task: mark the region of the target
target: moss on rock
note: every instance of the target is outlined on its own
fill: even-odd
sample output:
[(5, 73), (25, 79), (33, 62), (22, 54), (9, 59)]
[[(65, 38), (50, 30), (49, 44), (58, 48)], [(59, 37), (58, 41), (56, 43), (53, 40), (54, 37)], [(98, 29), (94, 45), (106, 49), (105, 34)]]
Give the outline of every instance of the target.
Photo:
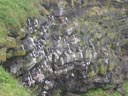
[(6, 58), (8, 59), (13, 57), (13, 52), (11, 51), (6, 53)]
[(106, 70), (111, 71), (114, 69), (114, 65), (113, 64), (109, 64), (108, 67), (109, 68)]
[(50, 14), (46, 8), (44, 7), (43, 7), (40, 9), (40, 13), (45, 16), (46, 16)]
[(26, 52), (25, 50), (18, 50), (13, 53), (15, 57), (16, 56), (23, 56), (27, 53)]
[(58, 89), (53, 92), (53, 96), (61, 96), (61, 91), (62, 90)]
[(14, 48), (18, 45), (17, 44), (15, 39), (11, 37), (7, 37), (6, 39), (6, 43), (5, 43), (8, 48)]
[(99, 65), (98, 69), (99, 67), (98, 74), (103, 75), (107, 74), (106, 73), (106, 69), (104, 63), (102, 59), (99, 59), (99, 64), (97, 65)]
[(6, 61), (6, 48), (2, 48), (1, 50), (0, 48), (0, 61)]

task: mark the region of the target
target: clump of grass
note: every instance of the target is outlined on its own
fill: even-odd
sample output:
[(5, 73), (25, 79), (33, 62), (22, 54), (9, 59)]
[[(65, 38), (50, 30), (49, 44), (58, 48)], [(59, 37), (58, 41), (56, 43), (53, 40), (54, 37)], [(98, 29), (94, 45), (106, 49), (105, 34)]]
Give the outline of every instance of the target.
[(6, 31), (11, 30), (13, 30), (11, 29), (18, 31), (19, 31), (22, 26), (23, 28), (26, 22), (27, 17), (33, 17), (38, 15), (38, 11), (37, 10), (33, 4), (34, 3), (30, 1), (32, 0), (12, 0), (14, 1), (6, 0), (0, 0), (0, 37), (6, 36), (4, 37), (6, 37), (8, 32)]
[(110, 0), (107, 0), (106, 8), (108, 12), (110, 8)]
[(123, 87), (126, 92), (126, 96), (128, 96), (128, 82), (125, 82), (123, 85)]
[(117, 92), (115, 92), (111, 93), (107, 91), (105, 91), (101, 89), (97, 89), (95, 90), (91, 90), (86, 93), (81, 95), (82, 96), (122, 96)]
[(97, 5), (97, 1), (95, 0), (93, 0), (94, 5), (96, 6)]
[[(90, 90), (86, 93), (85, 94), (81, 94), (81, 96), (123, 96), (117, 91), (115, 91), (111, 93), (111, 92), (105, 90), (99, 89), (95, 89), (97, 90)], [(124, 91), (125, 89), (126, 95), (124, 96), (128, 96), (128, 82), (124, 82), (123, 87)]]
[(0, 44), (3, 44), (1, 43), (6, 42), (7, 32), (7, 30), (4, 23), (1, 23), (1, 19), (0, 21)]
[(4, 71), (2, 67), (0, 65), (0, 96), (30, 96), (30, 93), (26, 91), (24, 87), (18, 84), (18, 82), (13, 78), (12, 77), (12, 76), (5, 71)]

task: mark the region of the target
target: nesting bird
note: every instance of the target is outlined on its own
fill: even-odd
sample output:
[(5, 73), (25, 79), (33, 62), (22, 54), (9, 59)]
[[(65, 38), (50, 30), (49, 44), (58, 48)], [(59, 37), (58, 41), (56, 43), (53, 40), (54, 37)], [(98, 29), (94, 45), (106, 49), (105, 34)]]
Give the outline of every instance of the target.
[(84, 56), (83, 57), (83, 53), (80, 47), (78, 46), (77, 48), (78, 52), (76, 53), (77, 55), (76, 54), (77, 60), (82, 60)]
[(62, 54), (62, 53), (57, 47), (55, 51), (59, 56)]
[(32, 26), (31, 20), (28, 18), (27, 21), (27, 26), (30, 27)]
[(67, 52), (70, 54), (72, 54), (72, 51), (69, 44), (67, 44), (67, 49), (68, 47)]
[(30, 72), (27, 74), (29, 74), (28, 77), (28, 86), (31, 87), (33, 83), (34, 85), (35, 81), (35, 80), (32, 79), (32, 76)]
[(40, 22), (36, 19), (34, 19), (34, 25), (36, 25), (36, 27), (39, 23)]

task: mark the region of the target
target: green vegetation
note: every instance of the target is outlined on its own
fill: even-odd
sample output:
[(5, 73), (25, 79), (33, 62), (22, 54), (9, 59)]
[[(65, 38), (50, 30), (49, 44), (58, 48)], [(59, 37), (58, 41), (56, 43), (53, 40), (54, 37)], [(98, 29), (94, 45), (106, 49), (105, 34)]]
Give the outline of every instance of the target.
[(101, 75), (107, 74), (106, 73), (106, 68), (105, 67), (102, 59), (99, 59), (99, 70), (98, 71), (100, 72), (97, 72)]
[(123, 86), (124, 90), (125, 88), (126, 96), (128, 96), (128, 83), (124, 83)]
[(14, 56), (24, 56), (26, 53), (26, 51), (24, 50), (18, 50), (14, 52)]
[[(12, 37), (10, 37), (12, 33), (17, 36), (18, 35), (22, 35), (21, 30), (21, 28), (24, 28), (25, 26), (26, 21), (28, 17), (37, 17), (39, 16), (39, 12), (36, 10), (38, 10), (36, 5), (35, 7), (35, 2), (33, 2), (30, 0), (0, 0), (0, 46), (2, 46), (5, 48), (0, 49), (0, 59), (1, 61), (5, 61), (7, 56), (8, 58), (12, 57), (12, 53), (8, 54), (6, 54), (6, 49), (10, 48), (14, 48), (17, 47), (17, 40)], [(0, 65), (0, 96), (30, 96), (29, 92), (27, 92), (23, 86), (19, 85), (17, 81), (10, 75), (6, 72), (4, 70)], [(24, 52), (18, 51), (14, 54), (17, 55), (22, 54), (22, 55), (27, 53)], [(40, 1), (37, 2), (40, 3)]]
[[(123, 96), (117, 91), (115, 91), (111, 92), (107, 90), (97, 89), (95, 90), (90, 90), (86, 93), (81, 95), (82, 96)], [(126, 95), (124, 96), (128, 96), (128, 83), (126, 81), (123, 85), (124, 91), (125, 89)]]
[(9, 33), (8, 31), (17, 32), (21, 31), (20, 30), (20, 28), (24, 27), (25, 23), (26, 23), (27, 17), (33, 17), (38, 15), (38, 12), (34, 6), (33, 2), (30, 1), (32, 0), (12, 0), (14, 1), (6, 0), (0, 0), (0, 36), (1, 40), (0, 38), (0, 43), (6, 42), (6, 39)]
[(53, 96), (61, 96), (61, 91), (62, 90), (58, 89), (53, 92)]
[[(19, 31), (21, 31), (21, 28), (25, 27), (25, 24), (28, 17), (37, 17), (39, 16), (38, 9), (40, 13), (45, 16), (50, 14), (48, 10), (44, 7), (41, 7), (40, 4), (41, 2), (45, 3), (49, 6), (50, 4), (53, 5), (57, 4), (59, 0), (0, 0), (0, 45), (7, 46), (1, 49), (0, 50), (0, 60), (2, 61), (6, 61), (6, 57), (9, 58), (13, 57), (13, 55), (12, 51), (11, 51), (6, 54), (7, 49), (11, 47), (12, 48), (18, 47), (17, 46), (17, 41), (16, 39), (20, 39), (24, 37), (24, 33)], [(85, 15), (90, 15), (88, 16), (93, 17), (86, 21), (82, 20), (79, 23), (79, 25), (77, 31), (79, 35), (82, 38), (82, 36), (88, 36), (91, 33), (93, 36), (94, 41), (97, 40), (102, 39), (100, 43), (104, 43), (105, 39), (104, 40), (99, 36), (101, 32), (105, 32), (105, 29), (100, 28), (100, 26), (99, 22), (102, 19), (104, 22), (101, 22), (103, 27), (108, 27), (113, 28), (113, 24), (112, 26), (110, 26), (113, 22), (117, 30), (119, 27), (118, 22), (112, 18), (108, 17), (102, 16), (104, 13), (109, 11), (110, 5), (110, 0), (107, 1), (107, 4), (105, 9), (104, 7), (101, 11), (100, 7), (96, 6), (97, 4), (96, 0), (93, 0), (93, 2), (95, 6), (89, 9), (91, 10)], [(26, 91), (24, 87), (20, 85), (18, 85), (18, 82), (10, 75), (5, 71), (4, 71), (2, 67), (0, 67), (0, 96), (30, 96), (30, 93)], [(114, 92), (110, 93), (109, 91), (104, 91), (101, 89), (97, 89), (95, 90), (91, 90), (86, 93), (87, 94), (83, 94), (80, 96), (121, 96), (119, 92)], [(102, 60), (100, 61), (99, 62), (99, 68), (98, 73), (102, 75), (104, 75), (105, 74), (107, 70), (104, 65)], [(105, 34), (104, 38), (107, 37), (111, 39), (114, 40), (117, 34), (117, 32), (111, 32), (111, 30), (110, 28), (110, 32), (107, 33), (107, 36)], [(19, 50), (14, 53), (14, 56), (21, 56), (26, 54), (26, 51), (20, 50)], [(85, 24), (86, 26), (88, 31), (87, 35), (81, 32), (81, 26)], [(91, 67), (91, 70), (89, 74), (90, 77), (94, 77), (97, 73), (98, 72), (93, 71), (93, 67)], [(127, 95), (128, 93), (128, 83), (125, 83), (123, 86), (126, 91)], [(54, 92), (55, 96), (60, 96), (61, 90), (60, 91), (59, 89)], [(15, 39), (13, 37), (8, 37), (10, 36), (10, 32), (14, 34), (20, 36)], [(114, 68), (113, 64), (110, 64), (108, 68), (108, 71), (110, 71), (114, 69)], [(74, 7), (77, 0), (70, 0), (71, 2), (71, 6)], [(82, 41), (84, 42), (80, 42), (81, 47), (82, 46), (84, 46), (87, 44), (86, 40)], [(86, 57), (89, 58), (89, 55), (91, 51), (90, 50), (86, 52)], [(49, 48), (51, 45), (50, 41), (49, 43), (48, 41), (47, 44), (46, 48)], [(105, 22), (105, 19), (106, 21), (108, 20), (111, 24)], [(99, 15), (99, 19), (95, 17), (95, 16)], [(85, 2), (89, 2), (89, 0), (85, 0)], [(111, 46), (111, 44), (106, 44), (107, 47), (107, 45)], [(128, 42), (126, 41), (126, 39), (124, 43)], [(88, 27), (88, 25), (90, 26), (92, 27)], [(40, 61), (40, 57), (39, 60), (37, 61)], [(113, 10), (115, 10), (114, 7)], [(100, 18), (101, 15), (102, 18)], [(124, 25), (126, 24), (121, 24)], [(98, 28), (100, 29), (95, 29)], [(85, 38), (83, 37), (84, 40)]]
[(5, 61), (6, 61), (6, 48), (1, 48), (0, 51), (0, 60)]
[(17, 81), (13, 78), (12, 77), (12, 76), (5, 71), (4, 71), (2, 67), (0, 65), (0, 96), (30, 96), (29, 92), (26, 91), (24, 87), (23, 89), (23, 86), (19, 85)]
[(101, 90), (103, 89), (97, 89), (95, 90), (91, 90), (86, 93), (87, 94), (83, 94), (80, 96), (122, 96), (117, 92), (110, 93), (108, 90), (108, 92), (106, 91)]

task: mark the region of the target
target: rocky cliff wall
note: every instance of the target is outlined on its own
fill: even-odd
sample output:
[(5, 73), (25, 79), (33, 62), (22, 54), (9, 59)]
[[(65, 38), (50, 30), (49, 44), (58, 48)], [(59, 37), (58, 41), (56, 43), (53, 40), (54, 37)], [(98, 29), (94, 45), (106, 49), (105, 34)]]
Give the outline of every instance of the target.
[[(21, 37), (18, 37), (19, 41), (19, 45), (16, 49), (12, 47), (7, 49), (6, 53), (3, 52), (1, 57), (2, 59), (4, 54), (7, 58), (6, 62), (4, 62), (3, 67), (15, 76), (20, 80), (22, 84), (31, 89), (36, 90), (36, 94), (39, 96), (58, 96), (55, 94), (59, 94), (59, 96), (62, 96), (68, 92), (75, 94), (85, 92), (90, 89), (100, 88), (107, 89), (116, 89), (120, 88), (124, 78), (126, 81), (128, 77), (127, 66), (127, 57), (128, 53), (127, 49), (128, 37), (127, 27), (128, 23), (128, 19), (127, 10), (124, 3), (128, 1), (110, 3), (108, 7), (104, 6), (107, 2), (100, 1), (96, 3), (92, 2), (79, 1), (71, 0), (67, 1), (63, 2), (58, 2), (58, 4), (50, 3), (42, 4), (43, 8), (44, 8), (41, 18), (28, 18), (26, 24), (26, 28), (22, 29)], [(10, 38), (13, 42), (8, 42), (9, 45), (14, 46), (16, 45), (14, 40)], [(44, 9), (46, 14), (44, 17)], [(124, 72), (125, 76), (122, 74)], [(119, 5), (122, 3), (123, 5)]]

